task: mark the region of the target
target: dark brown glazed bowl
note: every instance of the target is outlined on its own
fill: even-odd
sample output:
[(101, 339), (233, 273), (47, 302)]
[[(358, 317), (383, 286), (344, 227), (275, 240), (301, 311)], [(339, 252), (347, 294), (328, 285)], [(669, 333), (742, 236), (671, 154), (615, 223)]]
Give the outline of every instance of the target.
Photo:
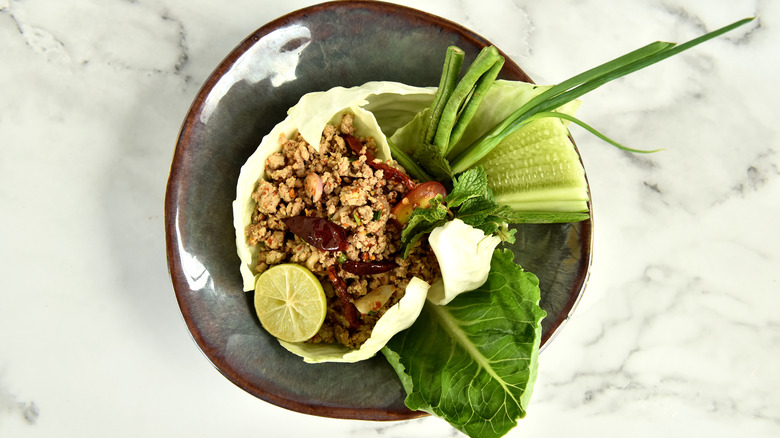
[[(165, 203), (165, 216), (168, 263), (175, 293), (185, 321), (197, 345), (218, 370), (232, 382), (260, 399), (297, 412), (330, 417), (378, 420), (407, 419), (426, 415), (406, 409), (401, 383), (382, 355), (356, 364), (308, 364), (285, 350), (261, 328), (253, 309), (253, 293), (243, 293), (230, 204), (235, 197), (239, 169), (265, 135), (305, 93), (340, 86), (349, 87), (376, 80), (391, 80), (419, 86), (437, 86), (444, 52), (449, 45), (457, 45), (467, 52), (467, 64), (489, 41), (447, 20), (405, 7), (378, 2), (348, 1), (317, 5), (288, 14), (258, 29), (227, 56), (203, 85), (183, 123), (170, 172)], [(548, 344), (573, 311), (585, 286), (591, 259), (592, 222), (557, 225), (526, 225), (518, 227), (515, 261), (541, 278), (542, 306), (548, 314), (543, 323), (542, 345)], [(507, 79), (532, 81), (515, 63), (507, 59), (500, 77)]]

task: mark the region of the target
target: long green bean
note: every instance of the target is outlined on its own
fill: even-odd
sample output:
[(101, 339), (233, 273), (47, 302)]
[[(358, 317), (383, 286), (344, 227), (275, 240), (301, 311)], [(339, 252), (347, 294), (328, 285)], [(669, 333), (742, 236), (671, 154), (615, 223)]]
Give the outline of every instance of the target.
[(498, 124), (464, 150), (460, 155), (451, 160), (452, 172), (458, 173), (470, 168), (486, 155), (507, 136), (527, 123), (528, 119), (541, 112), (549, 112), (611, 81), (649, 66), (732, 30), (753, 20), (755, 16), (738, 21), (679, 45), (666, 42), (655, 42), (575, 76), (551, 88), (523, 105), (502, 122)]

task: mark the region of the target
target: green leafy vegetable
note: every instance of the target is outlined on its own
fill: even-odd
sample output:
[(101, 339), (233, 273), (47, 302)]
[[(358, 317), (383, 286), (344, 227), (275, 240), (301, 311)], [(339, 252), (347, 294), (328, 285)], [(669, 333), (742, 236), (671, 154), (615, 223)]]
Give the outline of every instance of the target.
[[(508, 223), (523, 222), (522, 216), (507, 206), (497, 204), (492, 191), (488, 184), (487, 176), (483, 167), (475, 167), (463, 173), (453, 181), (454, 186), (452, 191), (446, 198), (447, 206), (451, 208), (458, 207), (454, 216), (471, 226), (480, 229), (488, 236), (498, 231), (502, 224)], [(514, 230), (503, 235), (501, 240), (506, 240), (510, 243), (514, 243)]]
[(405, 403), (411, 409), (424, 411), (442, 418), (458, 429), (473, 437), (500, 437), (516, 425), (518, 419), (524, 417), (537, 375), (538, 353), (541, 335), (541, 321), (546, 314), (538, 305), (540, 294), (537, 278), (514, 263), (511, 252), (496, 250), (493, 256), (487, 282), (475, 291), (459, 295), (448, 305), (442, 306), (426, 303), (420, 317), (409, 329), (396, 335), (382, 351), (399, 376), (407, 393)]
[(465, 202), (475, 198), (484, 197), (489, 188), (488, 187), (487, 175), (482, 167), (477, 167), (461, 174), (453, 180), (453, 188), (446, 198), (447, 205), (451, 208), (459, 207)]
[(448, 215), (448, 211), (446, 207), (443, 203), (442, 195), (438, 195), (429, 201), (429, 208), (418, 208), (414, 209), (407, 223), (404, 227), (401, 236), (402, 246), (401, 250), (402, 258), (406, 258), (409, 254), (416, 243), (425, 235), (429, 233), (435, 228), (442, 225), (446, 222)]
[[(465, 222), (465, 223), (481, 230), (487, 235), (495, 234), (505, 224), (525, 222), (523, 216), (504, 205), (496, 204), (490, 193), (489, 197), (467, 201), (466, 205), (458, 211), (457, 217)], [(515, 230), (509, 230), (504, 234), (500, 236), (509, 243), (514, 243), (514, 234)]]

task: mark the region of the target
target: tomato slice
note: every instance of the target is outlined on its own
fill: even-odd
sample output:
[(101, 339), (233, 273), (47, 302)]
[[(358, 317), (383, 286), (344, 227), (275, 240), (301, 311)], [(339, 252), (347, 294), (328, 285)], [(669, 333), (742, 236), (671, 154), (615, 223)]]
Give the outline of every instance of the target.
[(393, 207), (392, 211), (399, 223), (406, 224), (414, 209), (419, 208), (429, 208), (429, 201), (437, 195), (446, 196), (446, 189), (441, 183), (434, 181), (430, 181), (418, 185), (407, 193), (402, 200)]

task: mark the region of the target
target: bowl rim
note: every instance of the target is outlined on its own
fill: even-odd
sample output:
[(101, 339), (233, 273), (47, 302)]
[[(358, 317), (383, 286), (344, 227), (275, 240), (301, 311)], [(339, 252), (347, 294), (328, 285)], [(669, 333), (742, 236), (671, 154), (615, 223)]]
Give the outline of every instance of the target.
[[(167, 264), (177, 302), (184, 322), (192, 339), (213, 366), (226, 378), (238, 387), (260, 399), (288, 410), (311, 415), (334, 418), (382, 421), (406, 420), (430, 415), (426, 412), (385, 408), (356, 409), (349, 407), (314, 405), (280, 396), (255, 385), (225, 363), (221, 350), (215, 346), (209, 344), (195, 324), (183, 297), (184, 292), (190, 290), (181, 264), (180, 240), (178, 234), (178, 200), (180, 196), (182, 178), (186, 179), (185, 169), (178, 165), (191, 144), (192, 127), (201, 112), (206, 98), (220, 79), (250, 47), (266, 35), (292, 23), (333, 8), (365, 9), (374, 14), (399, 14), (405, 19), (437, 26), (479, 46), (493, 45), (488, 40), (461, 25), (436, 15), (409, 7), (381, 1), (363, 0), (338, 0), (316, 4), (290, 12), (261, 26), (237, 45), (215, 68), (197, 92), (180, 128), (167, 181), (164, 203), (164, 218)], [(587, 284), (592, 263), (592, 200), (588, 189), (591, 217), (583, 223), (583, 234), (589, 238), (580, 239), (580, 250), (587, 263), (581, 263), (575, 277), (573, 293), (551, 326), (551, 330), (542, 337), (540, 351), (544, 349), (559, 332), (571, 316), (581, 299)], [(498, 48), (506, 60), (500, 76), (508, 75), (515, 80), (535, 83), (526, 73)]]

